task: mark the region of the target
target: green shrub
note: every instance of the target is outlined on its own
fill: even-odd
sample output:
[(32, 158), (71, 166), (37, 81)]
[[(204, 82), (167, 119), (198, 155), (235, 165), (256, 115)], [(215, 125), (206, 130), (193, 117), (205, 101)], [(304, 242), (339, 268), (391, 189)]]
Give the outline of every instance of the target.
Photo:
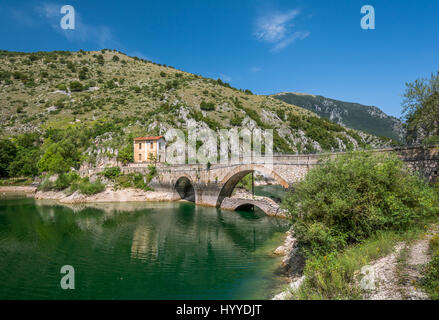
[(133, 147), (132, 143), (128, 143), (128, 144), (121, 148), (119, 151), (117, 158), (117, 160), (121, 162), (125, 165), (133, 161), (133, 156), (134, 158), (133, 151)]
[(206, 111), (210, 111), (215, 110), (215, 104), (212, 102), (208, 102), (202, 101), (200, 105), (200, 109)]
[(71, 72), (76, 72), (76, 67), (74, 63), (70, 61), (67, 63), (67, 68), (71, 70)]
[(106, 81), (104, 85), (106, 87), (104, 88), (114, 89), (116, 86), (115, 82), (113, 81), (115, 80), (110, 80)]
[(99, 65), (104, 65), (105, 61), (104, 56), (102, 55), (95, 55), (95, 59), (96, 58)]
[(39, 187), (40, 190), (47, 191), (52, 191), (50, 190), (59, 191), (64, 190), (68, 188), (74, 183), (75, 183), (80, 180), (80, 179), (79, 175), (75, 172), (71, 172), (69, 173), (63, 173), (59, 175), (55, 181), (50, 181), (49, 177), (45, 178)]
[(152, 188), (148, 186), (149, 183), (152, 178), (151, 173), (151, 172), (145, 177), (139, 173), (122, 174), (117, 177), (115, 181), (116, 183), (116, 187), (121, 188), (135, 188), (147, 191), (153, 190)]
[(147, 183), (149, 183), (157, 174), (157, 170), (155, 165), (149, 165), (148, 168), (149, 171), (147, 177)]
[(242, 120), (243, 122), (244, 118), (243, 116), (238, 116), (240, 115), (235, 114), (233, 118), (230, 119), (230, 125), (235, 126), (241, 126), (242, 124)]
[(339, 156), (333, 160), (326, 160), (319, 166), (309, 171), (305, 179), (299, 182), (295, 187), (295, 192), (286, 197), (284, 205), (289, 211), (293, 220), (293, 229), (301, 247), (309, 255), (325, 255), (332, 251), (340, 249), (368, 238), (380, 230), (406, 230), (413, 226), (419, 225), (428, 218), (437, 215), (439, 211), (438, 198), (433, 189), (419, 177), (406, 168), (405, 164), (393, 154), (379, 155), (369, 152), (355, 152)]
[(66, 189), (71, 186), (70, 185), (76, 181), (80, 180), (80, 179), (79, 175), (75, 172), (70, 172), (66, 174), (63, 174), (65, 173), (59, 175), (57, 179), (55, 181), (53, 186), (54, 190), (62, 190)]
[(86, 80), (87, 78), (87, 74), (85, 70), (82, 70), (80, 71), (78, 76), (80, 80)]
[(113, 180), (118, 177), (121, 173), (121, 171), (119, 167), (111, 167), (109, 168), (105, 168), (102, 174), (103, 174), (103, 176), (109, 179)]
[(86, 195), (93, 195), (101, 192), (105, 190), (105, 185), (98, 179), (94, 182), (90, 182), (88, 177), (86, 177), (77, 182), (72, 184), (71, 189), (71, 191), (74, 191), (79, 190), (80, 193)]
[(74, 81), (72, 82), (71, 82), (69, 86), (71, 91), (74, 92), (79, 92), (84, 90), (84, 86), (78, 81)]
[(61, 83), (62, 84), (57, 85), (57, 89), (65, 91), (67, 91), (67, 86), (65, 84)]
[(47, 177), (46, 180), (45, 178), (39, 186), (38, 189), (44, 191), (48, 191), (53, 190), (53, 182), (51, 182)]

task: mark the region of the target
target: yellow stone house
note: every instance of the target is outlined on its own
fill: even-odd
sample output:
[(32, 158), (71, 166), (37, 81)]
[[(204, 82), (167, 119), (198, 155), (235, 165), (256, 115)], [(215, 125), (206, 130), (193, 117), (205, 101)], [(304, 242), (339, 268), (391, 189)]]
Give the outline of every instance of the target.
[(134, 163), (159, 162), (166, 162), (166, 142), (163, 136), (150, 136), (148, 137), (139, 137), (134, 139)]

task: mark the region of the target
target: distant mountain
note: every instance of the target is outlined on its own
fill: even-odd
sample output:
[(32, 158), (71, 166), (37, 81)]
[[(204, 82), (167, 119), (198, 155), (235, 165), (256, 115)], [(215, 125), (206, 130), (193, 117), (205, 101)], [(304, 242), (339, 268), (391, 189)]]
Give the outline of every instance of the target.
[(383, 136), (394, 139), (398, 141), (402, 141), (404, 136), (404, 130), (400, 120), (386, 114), (378, 108), (373, 106), (367, 106), (360, 104), (347, 102), (326, 98), (327, 97), (298, 93), (280, 93), (272, 95), (275, 98), (290, 104), (304, 108), (332, 121), (345, 126), (379, 136)]

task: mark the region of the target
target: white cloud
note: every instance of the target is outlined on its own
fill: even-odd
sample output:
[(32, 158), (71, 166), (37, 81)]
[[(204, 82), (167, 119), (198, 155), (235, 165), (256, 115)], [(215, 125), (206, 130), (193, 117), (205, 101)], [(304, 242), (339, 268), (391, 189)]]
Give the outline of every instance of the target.
[(260, 67), (252, 67), (251, 69), (250, 67), (250, 72), (254, 73), (262, 71), (262, 68)]
[(275, 44), (271, 51), (278, 52), (298, 39), (304, 39), (309, 36), (309, 32), (298, 31), (292, 32), (294, 25), (292, 22), (300, 13), (300, 11), (296, 9), (284, 13), (276, 12), (265, 14), (256, 20), (254, 36), (260, 41)]
[(35, 11), (41, 16), (47, 19), (48, 22), (54, 30), (66, 37), (69, 41), (78, 42), (85, 42), (89, 41), (95, 43), (102, 48), (113, 48), (119, 46), (115, 40), (109, 27), (105, 26), (95, 26), (84, 23), (81, 18), (76, 9), (75, 12), (75, 30), (65, 30), (61, 28), (60, 23), (63, 14), (59, 13), (62, 6), (50, 3), (45, 3), (35, 8)]
[(308, 32), (294, 32), (294, 34), (277, 43), (270, 51), (277, 52), (283, 49), (298, 39), (301, 40), (302, 40), (308, 37), (310, 33)]

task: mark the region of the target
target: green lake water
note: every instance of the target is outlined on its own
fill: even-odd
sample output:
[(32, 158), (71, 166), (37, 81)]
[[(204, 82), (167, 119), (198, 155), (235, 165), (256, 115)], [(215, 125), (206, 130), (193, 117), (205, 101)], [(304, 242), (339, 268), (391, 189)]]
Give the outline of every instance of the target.
[[(281, 244), (285, 232), (288, 228), (287, 221), (266, 216), (257, 212), (232, 212), (196, 206), (191, 203), (118, 203), (63, 206), (50, 201), (38, 201), (24, 197), (4, 198), (0, 199), (0, 299), (269, 299), (278, 292), (283, 280), (278, 273), (281, 258), (273, 256), (272, 251)], [(61, 290), (60, 281), (63, 276), (60, 272), (62, 265), (72, 265), (75, 271), (75, 290)]]

